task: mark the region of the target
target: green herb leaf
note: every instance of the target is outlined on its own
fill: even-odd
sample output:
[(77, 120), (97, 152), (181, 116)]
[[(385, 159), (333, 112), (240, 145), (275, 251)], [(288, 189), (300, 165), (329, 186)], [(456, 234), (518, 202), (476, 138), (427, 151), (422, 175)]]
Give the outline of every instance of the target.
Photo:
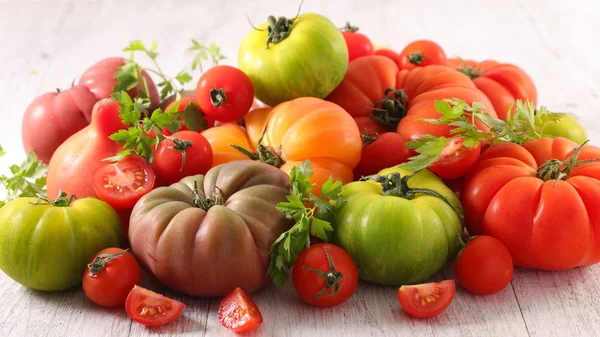
[(198, 104), (193, 102), (189, 102), (182, 111), (175, 112), (175, 114), (181, 118), (182, 122), (187, 128), (188, 130), (197, 131), (202, 131), (208, 129), (208, 124), (202, 111), (200, 111)]
[(177, 81), (182, 85), (182, 86), (191, 81), (192, 81), (193, 78), (192, 77), (189, 73), (184, 70), (181, 70), (176, 76)]
[(415, 150), (419, 155), (410, 158), (410, 161), (401, 164), (400, 167), (409, 170), (418, 171), (428, 167), (438, 159), (448, 142), (447, 137), (440, 137), (435, 139), (423, 140), (420, 139), (406, 143), (408, 147)]
[(5, 155), (5, 151), (1, 145), (0, 146), (0, 157), (4, 156)]
[(220, 46), (219, 48), (215, 42), (211, 42), (208, 47), (204, 45), (193, 39), (192, 40), (192, 45), (185, 52), (195, 52), (193, 59), (191, 67), (193, 71), (197, 69), (201, 72), (203, 72), (203, 66), (202, 62), (210, 58), (212, 62), (212, 66), (218, 65), (220, 61), (225, 59), (225, 56), (221, 54)]
[[(35, 197), (39, 196), (44, 197), (46, 196), (46, 181), (47, 165), (38, 159), (34, 152), (31, 151), (24, 162), (20, 165), (12, 165), (10, 168), (12, 176), (0, 175), (0, 184), (4, 185), (7, 192), (7, 197), (5, 201), (0, 202), (0, 207), (9, 201), (21, 197)], [(4, 151), (2, 150), (2, 155), (4, 155)]]
[(118, 68), (117, 72), (115, 73), (115, 77), (117, 80), (115, 85), (112, 91), (128, 91), (136, 87), (137, 87), (138, 83), (140, 70), (138, 65), (130, 60), (126, 60), (124, 65)]

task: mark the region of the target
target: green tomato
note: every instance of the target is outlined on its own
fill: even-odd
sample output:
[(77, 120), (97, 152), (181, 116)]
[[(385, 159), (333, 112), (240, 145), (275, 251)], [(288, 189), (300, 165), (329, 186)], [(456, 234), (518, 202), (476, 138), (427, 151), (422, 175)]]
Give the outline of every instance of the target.
[(29, 288), (45, 291), (58, 291), (72, 287), (80, 283), (87, 264), (92, 257), (102, 249), (110, 247), (119, 247), (121, 243), (121, 226), (119, 217), (115, 210), (99, 199), (87, 198), (76, 200), (70, 204), (64, 199), (62, 205), (51, 204), (46, 202), (39, 203), (37, 198), (18, 198), (8, 203), (0, 209), (0, 269), (17, 282)]
[[(239, 50), (238, 65), (250, 78), (254, 87), (255, 96), (261, 101), (271, 106), (301, 97), (311, 97), (324, 98), (334, 90), (342, 80), (348, 67), (348, 53), (346, 43), (339, 29), (330, 21), (321, 15), (309, 13), (299, 15), (292, 23), (281, 21), (273, 22), (274, 18), (249, 32), (243, 41)], [(268, 32), (268, 27), (273, 27), (272, 32)]]
[[(388, 285), (398, 285), (419, 283), (431, 277), (455, 257), (462, 245), (458, 237), (463, 231), (463, 225), (458, 213), (462, 213), (460, 203), (455, 194), (436, 176), (428, 170), (424, 170), (411, 177), (412, 172), (398, 168), (390, 168), (382, 171), (376, 176), (387, 181), (368, 181), (352, 182), (343, 187), (342, 194), (347, 198), (347, 202), (335, 215), (334, 241), (351, 255), (357, 266), (361, 280)], [(438, 195), (433, 196), (422, 192)]]
[(588, 140), (585, 130), (583, 126), (573, 114), (565, 113), (554, 113), (560, 117), (556, 122), (551, 122), (547, 123), (541, 131), (543, 137), (563, 137), (574, 141), (579, 144), (581, 144), (587, 140)]

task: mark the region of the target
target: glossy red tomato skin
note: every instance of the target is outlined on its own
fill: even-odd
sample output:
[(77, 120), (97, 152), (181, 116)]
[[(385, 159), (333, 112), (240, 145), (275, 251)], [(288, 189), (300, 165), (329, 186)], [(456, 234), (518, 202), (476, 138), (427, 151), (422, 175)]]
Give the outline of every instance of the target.
[[(399, 57), (400, 61), (399, 65), (400, 69), (405, 69), (409, 70), (418, 67), (424, 67), (430, 65), (446, 65), (447, 57), (442, 47), (438, 44), (429, 40), (417, 40), (408, 44), (401, 52)], [(424, 57), (419, 64), (412, 63), (409, 57), (412, 54), (418, 52)]]
[[(191, 103), (199, 104), (198, 103), (195, 97), (182, 97), (179, 102), (179, 105), (176, 111), (184, 111), (187, 105)], [(164, 111), (166, 112), (170, 111), (177, 102), (175, 101), (167, 105)], [(203, 117), (204, 121), (205, 119), (208, 127), (214, 127), (214, 121), (207, 118)], [(163, 128), (162, 131), (164, 135), (169, 136), (172, 134), (167, 128)], [(183, 123), (178, 131), (185, 131), (189, 130)], [(203, 115), (203, 113), (198, 106), (198, 113)], [(203, 130), (197, 130), (197, 132), (201, 132)]]
[[(83, 289), (87, 297), (95, 303), (101, 306), (110, 307), (123, 306), (128, 295), (135, 285), (140, 284), (141, 272), (138, 263), (130, 252), (126, 252), (121, 256), (117, 257), (107, 262), (102, 270), (94, 276), (88, 267), (84, 274), (82, 282)], [(124, 250), (120, 248), (106, 248), (94, 256), (88, 263), (92, 263), (97, 256), (101, 254), (118, 254)]]
[(218, 311), (218, 318), (223, 326), (238, 333), (241, 333), (253, 330), (263, 322), (263, 317), (258, 307), (249, 295), (245, 293), (242, 289), (238, 287), (226, 296), (221, 302)]
[(93, 107), (98, 98), (85, 87), (80, 85), (76, 85), (71, 88), (58, 92), (45, 93), (32, 101), (25, 111), (22, 122), (22, 139), (25, 152), (28, 153), (33, 150), (39, 159), (46, 163), (50, 161), (52, 154), (65, 140), (89, 124)]
[[(254, 101), (254, 88), (249, 77), (241, 70), (231, 66), (221, 65), (212, 68), (205, 72), (198, 81), (196, 91), (196, 98), (201, 110), (206, 114), (207, 118), (216, 121), (225, 122), (229, 122), (241, 119), (250, 109)], [(212, 101), (210, 91), (214, 89), (223, 89), (226, 96), (225, 102), (220, 106), (215, 106)]]
[(141, 157), (137, 155), (132, 155), (114, 163), (107, 163), (97, 168), (93, 174), (92, 183), (94, 189), (99, 198), (106, 202), (114, 208), (132, 208), (139, 199), (153, 189), (155, 181), (155, 175), (149, 164)]
[(387, 132), (378, 135), (376, 140), (369, 144), (364, 145), (361, 156), (361, 160), (355, 170), (355, 174), (359, 173), (363, 176), (376, 174), (384, 169), (392, 167), (408, 161), (408, 159), (417, 154), (413, 151), (405, 146), (405, 141), (401, 135), (395, 132)]
[(343, 31), (342, 34), (346, 42), (347, 48), (348, 48), (349, 60), (350, 61), (362, 56), (372, 55), (374, 52), (374, 47), (370, 39), (365, 35), (361, 33), (348, 31)]
[[(173, 321), (182, 313), (186, 305), (178, 301), (166, 297), (136, 285), (131, 291), (126, 299), (125, 306), (128, 316), (135, 321), (141, 324), (149, 326), (159, 326), (164, 325)], [(162, 309), (158, 308), (162, 305)], [(161, 309), (164, 312), (160, 313)]]
[(510, 282), (512, 278), (514, 269), (512, 258), (509, 251), (503, 243), (494, 237), (482, 235), (474, 237), (462, 250), (456, 258), (453, 266), (455, 275), (458, 282), (469, 291), (476, 294), (485, 295), (495, 293), (504, 289)]
[(389, 58), (398, 64), (399, 64), (400, 60), (400, 54), (395, 51), (388, 48), (379, 48), (381, 49), (376, 49), (374, 52), (375, 55), (385, 56), (385, 57)]
[[(340, 247), (326, 243), (318, 243), (311, 246), (300, 253), (294, 265), (292, 273), (292, 278), (295, 289), (299, 296), (307, 303), (317, 307), (332, 307), (343, 303), (349, 299), (355, 292), (358, 284), (358, 271), (356, 265), (348, 253)], [(339, 285), (339, 292), (335, 295), (331, 295), (331, 290), (327, 290), (321, 296), (315, 297), (322, 289), (326, 288), (326, 283), (324, 277), (305, 268), (328, 272), (331, 268), (325, 249), (330, 256), (333, 262), (335, 270), (343, 275)]]
[(456, 179), (462, 177), (470, 171), (470, 170), (478, 160), (481, 150), (480, 144), (473, 148), (468, 148), (463, 145), (464, 140), (461, 138), (455, 138), (450, 141), (440, 156), (429, 168), (432, 171), (444, 179)]
[[(435, 316), (446, 310), (450, 305), (454, 298), (456, 290), (454, 280), (447, 280), (440, 282), (406, 286), (400, 287), (397, 294), (400, 304), (407, 314), (416, 318), (427, 318)], [(426, 298), (421, 297), (429, 295), (432, 301), (428, 303)], [(426, 295), (421, 292), (429, 293)]]
[(211, 168), (213, 157), (212, 149), (209, 142), (199, 132), (189, 131), (180, 131), (172, 135), (173, 138), (192, 142), (192, 145), (185, 150), (186, 156), (185, 162), (182, 169), (182, 152), (169, 148), (174, 145), (172, 141), (168, 139), (163, 140), (156, 151), (154, 157), (152, 164), (155, 174), (163, 180), (170, 184), (177, 182), (185, 177), (197, 174), (205, 174)]

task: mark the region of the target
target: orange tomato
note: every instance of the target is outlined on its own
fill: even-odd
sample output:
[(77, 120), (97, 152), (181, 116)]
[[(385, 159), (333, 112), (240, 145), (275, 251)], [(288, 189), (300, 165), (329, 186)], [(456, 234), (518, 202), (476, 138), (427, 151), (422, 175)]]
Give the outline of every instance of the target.
[(255, 151), (254, 143), (250, 142), (245, 129), (234, 122), (228, 122), (212, 128), (210, 128), (202, 132), (202, 134), (209, 142), (213, 151), (213, 158), (212, 167), (235, 160), (243, 160), (248, 159), (248, 157), (230, 145), (237, 145), (251, 152)]

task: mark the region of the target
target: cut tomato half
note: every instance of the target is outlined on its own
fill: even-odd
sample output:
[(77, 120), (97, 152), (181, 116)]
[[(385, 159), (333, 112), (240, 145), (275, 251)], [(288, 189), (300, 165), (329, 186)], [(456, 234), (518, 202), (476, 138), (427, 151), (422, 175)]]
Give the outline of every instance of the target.
[(238, 287), (224, 298), (220, 304), (218, 312), (218, 317), (223, 326), (236, 332), (246, 332), (254, 329), (263, 322), (262, 314), (255, 303), (248, 294)]
[(397, 294), (401, 305), (405, 312), (411, 316), (418, 318), (426, 318), (435, 316), (446, 310), (453, 300), (455, 295), (456, 289), (454, 280), (447, 280), (436, 283), (435, 282), (416, 285), (406, 286), (400, 287)]
[(114, 208), (132, 208), (139, 199), (153, 189), (155, 181), (155, 174), (151, 167), (142, 157), (136, 155), (132, 155), (113, 163), (107, 163), (97, 168), (93, 174), (92, 183), (94, 190), (100, 199), (106, 202)]
[(454, 179), (459, 178), (466, 174), (472, 167), (478, 159), (481, 151), (481, 146), (479, 145), (472, 148), (469, 148), (463, 145), (465, 139), (459, 138), (454, 138), (449, 141), (436, 161), (430, 165), (429, 169), (445, 179)]
[(139, 286), (135, 286), (130, 292), (126, 300), (125, 306), (128, 316), (135, 321), (142, 324), (150, 326), (160, 326), (171, 322), (179, 316), (185, 308), (185, 304), (175, 300), (166, 297)]

